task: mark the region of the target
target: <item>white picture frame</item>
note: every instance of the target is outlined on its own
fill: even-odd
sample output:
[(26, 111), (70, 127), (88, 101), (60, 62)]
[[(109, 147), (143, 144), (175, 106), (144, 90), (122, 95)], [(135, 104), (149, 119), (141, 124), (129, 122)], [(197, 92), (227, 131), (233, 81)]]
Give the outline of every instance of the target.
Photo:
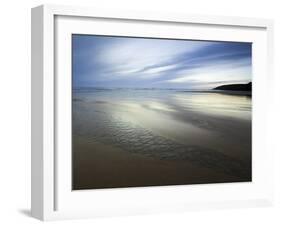
[[(150, 12), (137, 12), (93, 9), (80, 7), (49, 5), (44, 5), (32, 9), (32, 179), (31, 212), (33, 217), (43, 220), (49, 220), (106, 216), (138, 214), (158, 212), (216, 208), (250, 207), (271, 205), (273, 201), (273, 185), (272, 172), (273, 154), (268, 145), (266, 138), (266, 120), (268, 108), (267, 100), (271, 95), (270, 91), (273, 80), (272, 66), (273, 60), (273, 24), (271, 20), (247, 18), (172, 14), (162, 14)], [(171, 37), (177, 37), (181, 35), (178, 31), (177, 26), (201, 27), (197, 33), (193, 32), (182, 34), (184, 38), (199, 39), (237, 41), (251, 41), (255, 43), (256, 53), (253, 57), (253, 73), (255, 78), (253, 82), (253, 181), (249, 183), (239, 183), (190, 185), (109, 189), (93, 191), (71, 191), (69, 184), (71, 172), (69, 167), (71, 154), (69, 148), (68, 141), (59, 135), (61, 130), (68, 134), (71, 126), (60, 115), (68, 114), (69, 108), (69, 82), (71, 78), (69, 63), (71, 52), (69, 45), (69, 36), (75, 29), (75, 33), (91, 33), (98, 30), (100, 34), (136, 35), (161, 37), (165, 35)], [(145, 26), (160, 26), (165, 28), (165, 26), (175, 27), (174, 32), (166, 33), (156, 29), (153, 34), (145, 33)], [(129, 27), (137, 23), (141, 24), (139, 30)], [(104, 21), (109, 24), (105, 26), (98, 26)], [(65, 49), (64, 54), (60, 55), (60, 48)], [(235, 31), (230, 38), (231, 31)], [(66, 106), (60, 107), (63, 102)]]

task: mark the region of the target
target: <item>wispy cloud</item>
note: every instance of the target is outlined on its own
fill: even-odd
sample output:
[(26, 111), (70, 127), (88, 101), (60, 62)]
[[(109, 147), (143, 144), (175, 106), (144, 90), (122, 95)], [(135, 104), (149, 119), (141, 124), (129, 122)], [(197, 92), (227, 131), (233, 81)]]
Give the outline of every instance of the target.
[(157, 39), (129, 38), (97, 36), (73, 35), (73, 73), (75, 86), (89, 86), (138, 87), (153, 87), (194, 88), (199, 87), (208, 88), (211, 84), (232, 81), (246, 81), (250, 80), (251, 74), (251, 43), (245, 43), (216, 42), (200, 41), (173, 40)]

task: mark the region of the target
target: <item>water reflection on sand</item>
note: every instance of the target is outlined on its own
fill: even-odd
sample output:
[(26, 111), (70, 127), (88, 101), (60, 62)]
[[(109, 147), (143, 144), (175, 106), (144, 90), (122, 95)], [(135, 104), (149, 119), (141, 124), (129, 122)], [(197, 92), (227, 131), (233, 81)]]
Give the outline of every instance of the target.
[(225, 173), (231, 176), (235, 176), (244, 181), (250, 180), (251, 176), (251, 98), (243, 95), (231, 95), (222, 93), (186, 92), (175, 90), (140, 90), (128, 89), (92, 90), (76, 90), (73, 94), (73, 139), (78, 136), (117, 147), (129, 153), (136, 153), (156, 159), (166, 159), (174, 161), (189, 161), (198, 166)]
[(192, 110), (197, 111), (204, 114), (210, 114), (220, 116), (225, 116), (234, 117), (240, 119), (244, 119), (251, 120), (251, 97), (244, 95), (238, 95), (219, 93), (199, 93), (190, 93), (190, 95), (186, 95), (182, 93), (178, 93), (174, 95), (174, 99), (178, 105), (188, 110)]

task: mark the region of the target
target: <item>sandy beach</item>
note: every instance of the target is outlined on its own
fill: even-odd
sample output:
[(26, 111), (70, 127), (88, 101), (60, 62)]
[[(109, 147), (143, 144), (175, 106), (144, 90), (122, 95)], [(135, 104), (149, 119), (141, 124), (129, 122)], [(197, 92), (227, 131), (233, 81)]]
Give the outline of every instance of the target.
[(72, 102), (73, 112), (72, 128), (73, 132), (72, 141), (73, 151), (73, 189), (82, 189), (169, 185), (251, 181), (251, 97), (244, 95), (238, 95), (219, 93), (190, 93), (171, 90), (124, 90), (85, 90), (74, 93)]
[(209, 183), (222, 182), (231, 182), (240, 181), (240, 178), (235, 176), (230, 176), (222, 172), (217, 172), (208, 168), (197, 166), (188, 161), (159, 160), (138, 154), (129, 154), (121, 149), (96, 142), (90, 142), (90, 143), (82, 138), (75, 138), (74, 149), (78, 151), (73, 153), (74, 160), (73, 173), (73, 189), (88, 189), (103, 188), (124, 187), (149, 186), (171, 185)]

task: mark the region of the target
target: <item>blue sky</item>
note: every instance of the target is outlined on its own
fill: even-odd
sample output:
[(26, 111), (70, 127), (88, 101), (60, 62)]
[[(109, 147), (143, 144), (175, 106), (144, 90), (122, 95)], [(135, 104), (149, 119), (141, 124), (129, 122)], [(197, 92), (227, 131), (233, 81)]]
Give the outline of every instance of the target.
[(251, 81), (251, 72), (252, 68), (251, 63), (252, 50), (251, 43), (202, 41), (182, 40), (155, 39), (143, 38), (117, 37), (88, 35), (72, 35), (72, 44), (73, 64), (72, 66), (74, 87), (105, 87), (112, 88), (116, 87), (129, 88), (173, 88), (196, 89), (210, 89), (222, 84), (239, 83), (246, 83)]

